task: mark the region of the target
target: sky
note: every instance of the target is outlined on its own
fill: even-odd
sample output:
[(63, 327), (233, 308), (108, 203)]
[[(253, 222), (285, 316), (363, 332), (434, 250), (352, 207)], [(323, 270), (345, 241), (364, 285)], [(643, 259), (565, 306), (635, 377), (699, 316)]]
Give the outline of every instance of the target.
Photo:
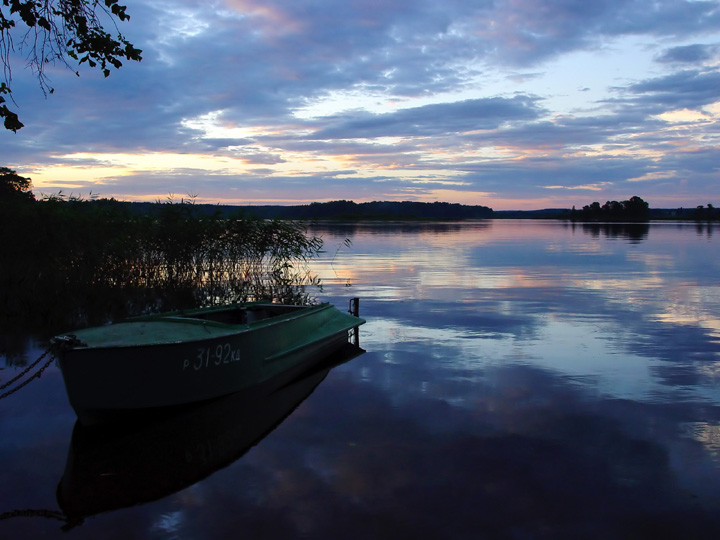
[(32, 179), (35, 196), (58, 194), (150, 201), (193, 197), (200, 202), (228, 204), (303, 204), (335, 200), (437, 201), (485, 205), (497, 210), (563, 208), (640, 196), (654, 208), (693, 207), (710, 203), (720, 207), (720, 0), (125, 0), (130, 20), (117, 24), (123, 35), (144, 52), (142, 62), (128, 62), (105, 79), (100, 72), (80, 67), (80, 77), (60, 63), (46, 68), (54, 93), (45, 97), (19, 49), (12, 59), (13, 109), (27, 127), (0, 133), (0, 164)]

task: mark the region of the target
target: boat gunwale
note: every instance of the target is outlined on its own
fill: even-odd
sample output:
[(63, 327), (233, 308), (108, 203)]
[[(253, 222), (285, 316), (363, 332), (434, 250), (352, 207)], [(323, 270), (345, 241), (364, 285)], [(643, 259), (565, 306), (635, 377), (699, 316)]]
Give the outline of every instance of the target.
[(234, 324), (191, 316), (197, 313), (201, 314), (208, 313), (220, 313), (228, 309), (226, 308), (214, 308), (206, 310), (194, 310), (188, 314), (183, 314), (180, 312), (175, 312), (153, 315), (141, 318), (128, 319), (114, 324), (127, 324), (149, 322), (161, 322), (182, 323), (205, 326), (212, 326), (220, 328), (236, 328), (240, 330), (251, 329), (263, 324), (280, 320), (284, 320), (324, 309), (332, 305), (327, 303), (305, 306), (296, 306), (280, 304), (259, 303), (261, 304), (250, 304), (236, 307), (239, 311), (248, 307), (260, 307), (264, 306), (279, 307), (286, 307), (297, 308), (288, 312), (246, 323), (240, 323)]
[[(264, 328), (312, 315), (325, 310), (335, 308), (339, 314), (345, 314), (329, 302), (308, 306), (291, 306), (299, 308), (290, 312), (248, 323), (232, 324), (196, 318), (177, 316), (176, 312), (152, 315), (129, 319), (108, 325), (106, 327), (157, 322), (183, 323), (195, 326), (209, 326), (228, 331), (224, 334), (211, 334), (206, 337), (168, 341), (157, 341), (145, 343), (120, 343), (91, 345), (83, 344), (72, 347), (69, 351), (97, 351), (119, 349), (132, 349), (151, 348), (178, 345), (190, 345), (247, 333), (257, 329)], [(282, 306), (284, 304), (254, 303), (244, 305), (240, 308), (247, 306)], [(348, 327), (348, 330), (365, 323), (364, 319), (357, 317), (357, 324)], [(57, 337), (71, 336), (75, 338), (75, 333), (70, 332)], [(221, 307), (215, 311), (222, 311)], [(200, 309), (192, 311), (200, 312)], [(77, 330), (79, 334), (83, 330)]]
[[(254, 302), (225, 304), (218, 306), (212, 306), (201, 308), (195, 308), (184, 310), (178, 310), (133, 316), (113, 324), (159, 320), (166, 318), (203, 320), (205, 319), (199, 319), (194, 315), (210, 313), (220, 313), (231, 310), (250, 310), (253, 308), (265, 307), (280, 308), (289, 308), (295, 311), (302, 311), (309, 309), (317, 308), (330, 303), (326, 302), (318, 304), (299, 305), (275, 303), (266, 301), (258, 301)], [(282, 314), (279, 317), (287, 314)]]

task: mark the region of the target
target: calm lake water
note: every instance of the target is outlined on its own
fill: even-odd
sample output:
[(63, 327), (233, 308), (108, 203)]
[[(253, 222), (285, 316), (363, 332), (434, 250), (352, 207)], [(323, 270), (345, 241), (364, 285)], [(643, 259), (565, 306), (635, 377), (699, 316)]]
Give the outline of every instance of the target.
[[(720, 230), (692, 224), (654, 223), (648, 226), (588, 226), (536, 221), (490, 221), (458, 224), (379, 224), (316, 229), (325, 238), (327, 253), (313, 265), (326, 285), (319, 297), (344, 307), (351, 296), (361, 297), (361, 313), (368, 321), (359, 334), (365, 354), (298, 384), (283, 395), (247, 408), (225, 400), (147, 428), (97, 437), (76, 429), (58, 368), (52, 365), (41, 378), (0, 403), (0, 538), (128, 539), (267, 538), (603, 538), (720, 538)], [(44, 346), (41, 339), (20, 347), (28, 361), (38, 357)], [(0, 384), (21, 370), (0, 357)], [(247, 447), (291, 410), (291, 414), (255, 446)]]

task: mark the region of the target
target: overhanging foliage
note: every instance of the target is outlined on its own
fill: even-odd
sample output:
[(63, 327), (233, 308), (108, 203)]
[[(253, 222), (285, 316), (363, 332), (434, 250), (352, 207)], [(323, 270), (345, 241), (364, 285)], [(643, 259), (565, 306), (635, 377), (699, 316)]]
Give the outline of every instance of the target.
[[(5, 81), (0, 84), (0, 114), (5, 128), (14, 132), (23, 127), (18, 115), (7, 107), (8, 99), (14, 102), (10, 86), (12, 79), (11, 59), (15, 52), (24, 53), (27, 66), (31, 68), (37, 77), (42, 91), (47, 95), (54, 92), (45, 73), (45, 66), (59, 61), (70, 67), (68, 58), (79, 64), (87, 63), (92, 68), (98, 67), (105, 77), (109, 76), (111, 67), (118, 68), (122, 67), (122, 59), (140, 61), (142, 50), (135, 48), (119, 31), (116, 21), (126, 21), (130, 19), (125, 6), (120, 5), (117, 0), (0, 0), (0, 57), (3, 67)], [(112, 33), (105, 28), (111, 28)]]

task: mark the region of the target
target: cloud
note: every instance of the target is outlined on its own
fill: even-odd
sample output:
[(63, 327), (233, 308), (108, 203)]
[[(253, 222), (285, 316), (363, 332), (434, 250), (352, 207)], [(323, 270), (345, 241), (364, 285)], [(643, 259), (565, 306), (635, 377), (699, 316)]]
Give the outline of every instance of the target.
[(655, 60), (660, 63), (677, 64), (696, 64), (710, 60), (720, 52), (720, 45), (716, 44), (694, 44), (674, 47), (664, 50)]
[(717, 102), (720, 97), (717, 90), (720, 86), (720, 71), (683, 70), (666, 76), (650, 79), (630, 85), (624, 90), (634, 95), (630, 98), (633, 103), (640, 104), (653, 108), (666, 108), (675, 109), (680, 108), (697, 109)]
[(520, 65), (532, 65), (573, 50), (604, 46), (608, 37), (644, 35), (671, 36), (688, 33), (716, 31), (720, 22), (720, 10), (713, 2), (704, 2), (665, 0), (655, 1), (650, 7), (645, 0), (599, 0), (591, 3), (581, 0), (563, 0), (555, 2), (538, 2), (534, 0), (499, 0), (494, 6), (483, 13), (484, 17), (476, 21), (470, 20), (466, 25), (485, 40), (487, 52), (497, 61)]
[(362, 112), (349, 113), (337, 119), (333, 118), (330, 126), (312, 134), (315, 139), (335, 139), (415, 136), (428, 136), (488, 129), (495, 129), (505, 122), (536, 119), (540, 113), (536, 99), (528, 96), (516, 96), (512, 98), (490, 98), (429, 105), (399, 110), (393, 113), (381, 114), (370, 114)]
[[(678, 165), (690, 151), (709, 151), (717, 132), (718, 42), (720, 11), (715, 2), (618, 0), (540, 2), (536, 0), (359, 1), (351, 2), (228, 0), (210, 4), (190, 0), (138, 1), (129, 7), (131, 21), (120, 25), (123, 33), (143, 51), (143, 62), (126, 64), (107, 79), (83, 67), (79, 78), (60, 65), (48, 68), (56, 92), (45, 100), (30, 72), (15, 70), (13, 82), (19, 113), (27, 126), (16, 135), (4, 134), (0, 162), (22, 171), (60, 171), (66, 155), (93, 154), (95, 166), (102, 167), (104, 154), (201, 156), (232, 163), (231, 173), (216, 175), (218, 166), (191, 180), (186, 167), (152, 169), (130, 167), (111, 184), (124, 196), (148, 192), (140, 180), (146, 175), (153, 192), (192, 190), (221, 198), (224, 186), (234, 198), (237, 185), (252, 186), (246, 193), (260, 199), (306, 200), (324, 193), (369, 198), (427, 196), (452, 181), (459, 198), (469, 191), (535, 198), (547, 186), (606, 186), (612, 191), (630, 178), (657, 177), (658, 167), (674, 167), (663, 171), (664, 186), (681, 181), (697, 187), (706, 199), (719, 191), (708, 179), (710, 165), (705, 162), (688, 177)], [(669, 113), (686, 109), (703, 113), (692, 120), (692, 135), (672, 128)], [(326, 187), (333, 182), (352, 177), (352, 193)], [(263, 181), (253, 170), (263, 169)]]

